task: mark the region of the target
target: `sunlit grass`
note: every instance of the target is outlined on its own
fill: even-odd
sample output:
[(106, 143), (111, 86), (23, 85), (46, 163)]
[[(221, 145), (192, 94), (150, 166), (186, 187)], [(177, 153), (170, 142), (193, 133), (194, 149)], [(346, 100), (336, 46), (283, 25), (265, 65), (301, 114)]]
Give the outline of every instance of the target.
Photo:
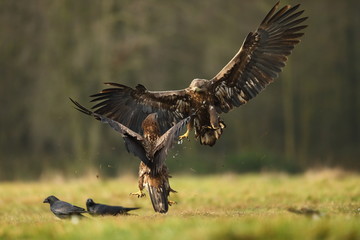
[[(0, 183), (0, 239), (195, 239), (360, 239), (360, 176), (339, 171), (328, 170), (318, 172), (314, 171), (299, 175), (291, 176), (284, 174), (261, 174), (239, 175), (231, 174), (212, 176), (182, 176), (174, 174), (171, 180), (172, 187), (180, 193), (171, 196), (178, 204), (169, 208), (168, 215), (154, 214), (149, 198), (138, 199), (128, 194), (137, 190), (137, 178), (128, 176), (109, 180), (102, 180), (92, 176), (83, 179), (66, 181), (62, 179), (25, 183)], [(86, 199), (90, 197), (99, 202), (130, 207), (137, 206), (142, 208), (134, 211), (132, 216), (89, 218), (82, 221), (78, 224), (56, 219), (49, 209), (49, 205), (41, 202), (50, 194), (84, 208)], [(299, 209), (303, 207), (319, 210), (322, 215), (314, 217), (294, 214), (286, 210), (291, 207)]]

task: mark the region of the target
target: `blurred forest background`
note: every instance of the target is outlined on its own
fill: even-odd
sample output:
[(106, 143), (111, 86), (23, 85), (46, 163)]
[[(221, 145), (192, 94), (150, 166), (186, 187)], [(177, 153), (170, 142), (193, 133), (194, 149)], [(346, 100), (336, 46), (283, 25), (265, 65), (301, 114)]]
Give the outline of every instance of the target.
[[(188, 86), (192, 78), (211, 78), (229, 61), (238, 50), (247, 34), (255, 29), (276, 1), (267, 0), (242, 1), (238, 0), (175, 1), (153, 0), (105, 0), (101, 1), (75, 0), (0, 0), (0, 104), (1, 108), (0, 125), (0, 180), (29, 179), (45, 178), (55, 174), (71, 177), (93, 174), (99, 177), (110, 177), (125, 173), (137, 174), (138, 159), (128, 154), (119, 135), (109, 127), (74, 110), (68, 98), (71, 97), (90, 108), (89, 96), (104, 88), (103, 82), (113, 81), (132, 86), (141, 83), (151, 90), (181, 89)], [(193, 174), (272, 170), (298, 172), (311, 167), (326, 166), (360, 170), (360, 8), (360, 1), (352, 0), (335, 1), (321, 0), (304, 0), (301, 7), (309, 17), (302, 42), (296, 47), (279, 79), (249, 103), (242, 107), (222, 116), (227, 126), (221, 138), (214, 147), (202, 146), (191, 136), (190, 141), (176, 146), (168, 156), (169, 171)], [(296, 1), (282, 1), (282, 5), (299, 3)]]

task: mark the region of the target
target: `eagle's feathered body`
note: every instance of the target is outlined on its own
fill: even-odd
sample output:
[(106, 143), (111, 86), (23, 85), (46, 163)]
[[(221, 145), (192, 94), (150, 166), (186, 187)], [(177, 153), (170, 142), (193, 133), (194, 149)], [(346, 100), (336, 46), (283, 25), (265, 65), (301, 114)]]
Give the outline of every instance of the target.
[[(141, 162), (140, 161), (139, 170), (139, 188), (141, 192), (145, 189), (148, 190), (153, 207), (156, 212), (165, 213), (168, 211), (168, 207), (169, 203), (168, 199), (170, 192), (176, 192), (171, 189), (169, 182), (169, 177), (168, 169), (165, 163), (156, 169)], [(142, 123), (143, 135), (144, 140), (143, 145), (148, 158), (150, 162), (154, 163), (156, 162), (156, 158), (154, 150), (156, 149), (157, 142), (160, 137), (160, 130), (157, 120), (156, 122), (155, 114), (149, 114)]]
[(191, 120), (189, 128), (195, 128), (195, 137), (200, 139), (200, 143), (202, 144), (211, 146), (215, 144), (216, 140), (220, 137), (225, 126), (218, 113), (216, 112), (211, 92), (206, 90), (210, 87), (210, 81), (203, 79), (194, 79), (186, 90), (187, 94), (191, 96), (190, 100), (190, 104), (193, 108), (193, 111), (196, 111), (196, 115), (195, 113), (192, 122)]
[(212, 146), (221, 135), (225, 126), (218, 116), (244, 104), (261, 92), (266, 86), (275, 80), (287, 61), (287, 57), (303, 35), (300, 31), (308, 26), (300, 24), (308, 18), (301, 16), (304, 11), (297, 11), (299, 4), (292, 7), (287, 5), (277, 11), (279, 2), (269, 12), (255, 31), (248, 34), (238, 52), (230, 61), (216, 76), (209, 80), (201, 79), (194, 79), (187, 89), (169, 91), (149, 91), (143, 86), (139, 84), (134, 89), (125, 85), (114, 83), (105, 83), (113, 87), (104, 90), (97, 94), (92, 95), (94, 102), (98, 102), (93, 108), (96, 113), (103, 115), (125, 125), (136, 132), (142, 133), (141, 123), (147, 115), (154, 112), (158, 113), (160, 131), (161, 135), (174, 124), (187, 117), (194, 114), (188, 129), (193, 126), (195, 130), (195, 136), (200, 139), (200, 143)]
[(144, 146), (146, 153), (147, 153), (149, 158), (153, 161), (154, 153), (152, 153), (152, 150), (155, 149), (157, 139), (160, 137), (160, 131), (159, 126), (155, 118), (155, 115), (147, 115), (149, 116), (143, 120), (142, 125), (144, 142)]
[(168, 168), (165, 163), (168, 151), (177, 139), (181, 131), (190, 120), (190, 116), (184, 119), (174, 125), (163, 134), (160, 134), (160, 128), (158, 122), (158, 117), (156, 113), (149, 114), (143, 121), (141, 125), (143, 133), (142, 135), (138, 134), (122, 124), (104, 116), (93, 112), (87, 109), (72, 99), (71, 100), (76, 106), (78, 110), (97, 119), (110, 125), (112, 128), (120, 133), (125, 141), (125, 145), (128, 151), (141, 159), (139, 170), (139, 185), (140, 193), (135, 195), (143, 196), (142, 190), (147, 189), (149, 193), (155, 212), (165, 213), (167, 212), (169, 203), (168, 198), (170, 192), (176, 192), (170, 188)]

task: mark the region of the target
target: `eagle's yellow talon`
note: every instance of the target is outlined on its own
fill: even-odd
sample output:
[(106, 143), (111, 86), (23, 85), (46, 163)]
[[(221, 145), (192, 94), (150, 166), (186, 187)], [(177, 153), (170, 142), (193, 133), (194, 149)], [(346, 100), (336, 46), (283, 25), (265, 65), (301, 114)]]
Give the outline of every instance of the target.
[(184, 138), (188, 139), (189, 137), (189, 131), (187, 128), (187, 130), (183, 135), (179, 136), (179, 140), (183, 140)]
[(168, 200), (168, 204), (171, 206), (175, 204), (177, 204), (177, 202), (170, 200)]
[(137, 196), (139, 198), (145, 197), (147, 195), (140, 190), (139, 191), (134, 193), (130, 193), (130, 195)]

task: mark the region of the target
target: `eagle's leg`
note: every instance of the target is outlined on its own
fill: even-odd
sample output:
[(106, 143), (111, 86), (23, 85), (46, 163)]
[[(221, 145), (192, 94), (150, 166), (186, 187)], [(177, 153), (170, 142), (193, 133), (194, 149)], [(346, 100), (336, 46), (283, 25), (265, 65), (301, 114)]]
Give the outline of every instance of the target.
[[(168, 200), (168, 205), (171, 206), (175, 204), (177, 204), (177, 202), (176, 201)], [(169, 193), (172, 192), (173, 193), (177, 193), (177, 191), (176, 191), (169, 186)]]
[(214, 106), (210, 106), (208, 111), (210, 119), (210, 125), (204, 126), (204, 128), (215, 130), (222, 129), (226, 127), (224, 123), (220, 118), (216, 111), (216, 110)]
[(189, 134), (193, 127), (192, 121), (191, 119), (187, 125), (187, 129), (185, 133), (183, 135), (179, 136), (179, 140), (181, 140), (185, 138), (188, 139)]
[(130, 195), (133, 195), (138, 197), (139, 198), (145, 197), (147, 195), (143, 192), (144, 188), (144, 178), (147, 171), (148, 170), (146, 166), (142, 161), (139, 166), (139, 178), (138, 183), (139, 191), (134, 193), (130, 193)]

